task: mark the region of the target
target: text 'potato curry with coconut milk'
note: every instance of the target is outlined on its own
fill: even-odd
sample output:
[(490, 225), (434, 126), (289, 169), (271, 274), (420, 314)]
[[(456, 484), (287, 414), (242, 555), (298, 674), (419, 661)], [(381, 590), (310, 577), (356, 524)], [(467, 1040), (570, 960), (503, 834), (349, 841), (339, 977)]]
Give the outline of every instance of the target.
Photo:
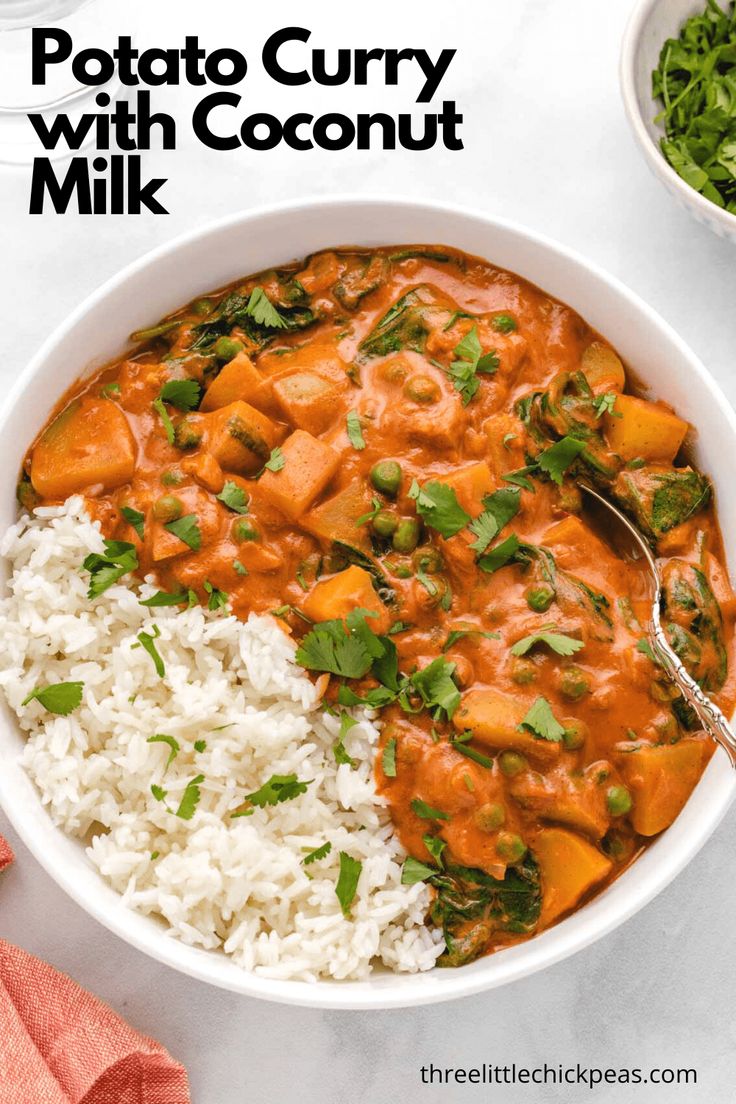
[[(106, 556), (93, 557), (91, 594), (131, 572), (154, 573), (161, 590), (149, 604), (228, 606), (239, 618), (270, 611), (298, 640), (297, 662), (323, 677), (326, 700), (336, 712), (363, 703), (380, 710), (382, 745), (375, 774), (408, 857), (403, 880), (431, 882), (435, 889), (432, 920), (443, 927), (448, 948), (440, 963), (459, 964), (547, 927), (613, 879), (681, 810), (713, 750), (684, 702), (658, 666), (645, 637), (649, 591), (640, 569), (618, 557), (584, 517), (577, 476), (594, 481), (635, 519), (660, 555), (665, 584), (663, 621), (673, 646), (702, 688), (727, 709), (735, 699), (731, 659), (734, 609), (707, 478), (678, 460), (688, 424), (666, 406), (626, 394), (622, 360), (576, 313), (518, 277), (449, 248), (412, 247), (321, 252), (300, 265), (259, 274), (196, 302), (138, 335), (135, 353), (79, 384), (32, 447), (18, 492), (23, 505), (50, 504), (80, 492), (108, 541)], [(351, 761), (340, 739), (333, 750), (339, 763)]]

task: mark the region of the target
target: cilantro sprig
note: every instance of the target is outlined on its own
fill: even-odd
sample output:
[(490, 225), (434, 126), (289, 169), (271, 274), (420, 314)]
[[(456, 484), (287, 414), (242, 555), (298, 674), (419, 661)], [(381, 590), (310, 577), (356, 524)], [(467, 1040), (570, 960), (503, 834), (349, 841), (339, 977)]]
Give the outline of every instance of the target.
[(82, 681), (58, 683), (36, 688), (27, 695), (21, 704), (25, 706), (34, 700), (39, 702), (47, 711), (56, 715), (67, 716), (79, 707), (82, 700), (84, 685)]
[(525, 730), (544, 740), (557, 743), (562, 739), (565, 731), (564, 727), (555, 717), (550, 704), (544, 697), (538, 697), (526, 714), (519, 726), (520, 730)]
[(545, 645), (558, 655), (564, 657), (572, 656), (584, 647), (584, 642), (580, 640), (558, 632), (554, 624), (543, 626), (538, 632), (527, 635), (516, 642), (511, 649), (511, 654), (518, 657), (524, 655), (537, 645)]
[(231, 818), (242, 817), (252, 815), (254, 808), (263, 808), (276, 805), (295, 798), (305, 793), (313, 780), (301, 781), (294, 772), (286, 775), (274, 774), (257, 790), (245, 796), (241, 805), (235, 810), (230, 813)]
[(479, 340), (477, 327), (473, 326), (470, 330), (454, 349), (456, 359), (451, 363), (448, 374), (452, 380), (454, 388), (460, 393), (463, 405), (468, 405), (477, 392), (480, 386), (479, 374), (493, 374), (498, 368), (500, 361), (494, 349), (484, 354)]
[(480, 555), (484, 553), (492, 542), (510, 520), (518, 513), (520, 506), (520, 491), (512, 488), (504, 488), (484, 497), (483, 501), (484, 511), (470, 523), (469, 528), (477, 539), (469, 546)]
[(408, 496), (415, 501), (417, 512), (428, 527), (433, 529), (446, 538), (453, 536), (467, 526), (471, 518), (458, 502), (455, 490), (447, 484), (435, 481), (431, 481), (420, 487), (416, 479), (412, 481)]
[(271, 302), (263, 288), (257, 285), (252, 291), (245, 309), (246, 315), (253, 318), (254, 322), (258, 325), (274, 329), (285, 329), (288, 325), (286, 320)]
[(89, 598), (97, 598), (106, 590), (117, 582), (125, 575), (137, 569), (138, 565), (137, 553), (134, 545), (128, 542), (112, 540), (104, 540), (105, 554), (92, 553), (86, 557), (83, 563), (83, 568), (90, 573), (90, 579), (88, 593)]

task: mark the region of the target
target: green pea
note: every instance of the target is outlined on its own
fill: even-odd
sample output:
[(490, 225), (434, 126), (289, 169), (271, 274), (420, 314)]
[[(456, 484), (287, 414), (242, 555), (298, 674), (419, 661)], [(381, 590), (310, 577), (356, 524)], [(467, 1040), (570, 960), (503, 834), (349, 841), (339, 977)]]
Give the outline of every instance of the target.
[(402, 469), (400, 464), (395, 460), (378, 461), (371, 470), (370, 475), (371, 482), (376, 490), (390, 497), (395, 497), (400, 488), (402, 480)]
[(418, 519), (414, 518), (405, 518), (400, 521), (393, 535), (392, 542), (392, 546), (396, 551), (408, 553), (413, 552), (419, 542), (420, 532), (420, 524)]
[(160, 478), (161, 483), (165, 486), (179, 486), (184, 480), (184, 474), (177, 469), (170, 469), (163, 472)]
[(409, 398), (415, 402), (423, 404), (433, 404), (437, 402), (440, 396), (440, 389), (435, 380), (428, 376), (421, 375), (411, 376), (405, 385), (404, 390), (404, 394)]
[(238, 518), (233, 523), (231, 531), (234, 540), (239, 543), (249, 541), (254, 541), (258, 540), (260, 535), (258, 531), (247, 518)]
[(474, 813), (474, 821), (476, 825), (481, 831), (492, 832), (498, 829), (504, 824), (506, 816), (505, 808), (502, 804), (495, 802), (482, 804)]
[(554, 591), (548, 585), (531, 589), (527, 592), (526, 598), (528, 606), (536, 612), (544, 612), (549, 609), (555, 597)]
[(442, 569), (443, 563), (440, 555), (434, 548), (426, 547), (417, 550), (413, 555), (412, 560), (415, 570), (420, 570), (427, 574), (438, 574)]
[(608, 788), (606, 795), (606, 802), (609, 812), (615, 816), (625, 815), (631, 810), (633, 803), (632, 797), (629, 790), (625, 786), (619, 785), (614, 785)]
[(527, 768), (527, 762), (524, 756), (519, 753), (509, 750), (501, 753), (498, 760), (501, 771), (508, 777), (512, 777), (519, 774)]
[(209, 314), (212, 308), (212, 301), (206, 298), (201, 298), (196, 300), (192, 303), (191, 310), (195, 315), (202, 316)]
[(515, 657), (511, 659), (510, 670), (511, 678), (517, 685), (527, 685), (536, 680), (537, 675), (537, 671), (534, 663), (530, 659), (523, 657)]
[(561, 671), (559, 678), (559, 688), (561, 693), (569, 699), (577, 701), (591, 690), (590, 683), (586, 674), (579, 667), (572, 665)]
[(521, 837), (514, 833), (506, 832), (499, 833), (496, 843), (496, 850), (499, 857), (511, 864), (517, 863), (523, 858), (527, 851), (527, 847)]
[(386, 510), (382, 510), (377, 513), (372, 521), (372, 526), (373, 530), (379, 537), (386, 538), (391, 538), (397, 530), (399, 524), (399, 520), (397, 516)]
[(153, 514), (156, 519), (162, 522), (167, 523), (176, 520), (182, 516), (184, 508), (182, 501), (177, 497), (172, 495), (165, 495), (156, 500), (153, 506)]
[(565, 728), (562, 738), (563, 746), (568, 750), (577, 750), (582, 747), (585, 742), (586, 736), (585, 727), (582, 722), (577, 722)]
[(232, 360), (237, 354), (243, 350), (245, 346), (241, 341), (225, 336), (221, 336), (214, 344), (213, 349), (214, 355), (219, 359), (226, 361)]

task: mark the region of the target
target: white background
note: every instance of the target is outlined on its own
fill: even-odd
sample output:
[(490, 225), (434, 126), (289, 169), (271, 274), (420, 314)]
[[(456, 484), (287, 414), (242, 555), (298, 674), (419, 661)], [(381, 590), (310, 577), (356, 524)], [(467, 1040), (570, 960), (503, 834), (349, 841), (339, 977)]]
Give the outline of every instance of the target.
[[(306, 153), (214, 153), (197, 144), (187, 124), (197, 94), (189, 88), (155, 92), (154, 106), (175, 113), (179, 122), (178, 151), (144, 155), (147, 173), (170, 177), (160, 196), (172, 213), (167, 217), (28, 216), (29, 171), (0, 167), (0, 374), (8, 385), (46, 334), (90, 291), (134, 257), (185, 229), (240, 208), (311, 193), (374, 191), (450, 199), (518, 220), (577, 249), (621, 277), (682, 333), (734, 401), (736, 252), (679, 209), (647, 172), (626, 126), (617, 85), (617, 54), (631, 0), (481, 0), (300, 4), (247, 5), (235, 0), (156, 0), (135, 20), (127, 3), (117, 31), (136, 30), (139, 45), (180, 46), (183, 33), (199, 33), (205, 46), (238, 45), (250, 60), (243, 111), (409, 110), (420, 84), (409, 66), (398, 89), (383, 90), (377, 77), (370, 89), (282, 89), (260, 74), (260, 47), (269, 33), (290, 23), (309, 27), (316, 46), (455, 47), (459, 50), (437, 98), (455, 98), (464, 116), (465, 151)], [(446, 1102), (564, 1102), (723, 1104), (734, 1099), (736, 978), (735, 810), (678, 882), (624, 927), (578, 956), (519, 984), (445, 1006), (368, 1014), (307, 1011), (266, 1004), (210, 989), (147, 960), (96, 924), (61, 894), (0, 819), (19, 859), (0, 884), (0, 934), (46, 959), (107, 1000), (138, 1029), (159, 1039), (189, 1070), (195, 1104)], [(541, 1088), (421, 1087), (418, 1068), (431, 1061), (438, 1065), (579, 1063), (601, 1066), (696, 1066), (698, 1088)]]

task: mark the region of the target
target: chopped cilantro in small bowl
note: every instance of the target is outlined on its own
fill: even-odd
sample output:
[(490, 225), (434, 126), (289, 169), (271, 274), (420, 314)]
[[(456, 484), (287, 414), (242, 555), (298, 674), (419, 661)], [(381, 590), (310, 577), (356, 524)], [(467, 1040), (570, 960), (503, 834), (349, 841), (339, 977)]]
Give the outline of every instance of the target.
[(736, 243), (736, 6), (732, 0), (641, 0), (635, 8), (624, 37), (621, 58), (621, 82), (625, 108), (639, 146), (656, 177), (693, 216), (716, 233)]

